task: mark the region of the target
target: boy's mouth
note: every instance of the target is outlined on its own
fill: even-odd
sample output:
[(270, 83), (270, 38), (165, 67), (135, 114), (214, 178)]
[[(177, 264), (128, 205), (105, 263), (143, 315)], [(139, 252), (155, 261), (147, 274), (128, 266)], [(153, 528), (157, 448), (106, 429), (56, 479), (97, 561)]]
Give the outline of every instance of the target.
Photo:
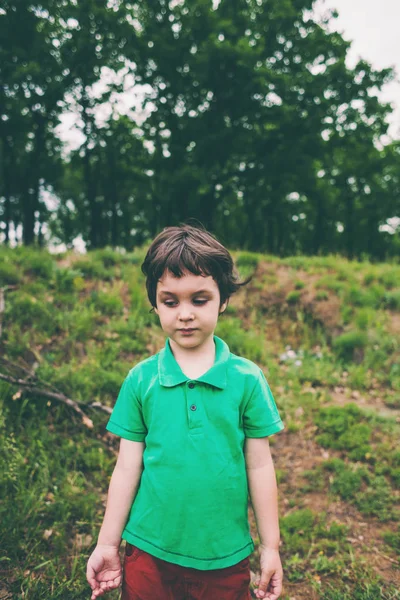
[(196, 330), (195, 328), (189, 328), (187, 329), (179, 329), (180, 332), (185, 333), (190, 333)]

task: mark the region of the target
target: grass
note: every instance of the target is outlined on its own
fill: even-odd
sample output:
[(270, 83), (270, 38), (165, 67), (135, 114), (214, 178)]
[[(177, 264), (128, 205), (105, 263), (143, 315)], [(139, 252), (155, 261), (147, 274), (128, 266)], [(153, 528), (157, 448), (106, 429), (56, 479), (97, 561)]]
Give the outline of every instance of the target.
[[(351, 543), (359, 520), (377, 528), (377, 536), (371, 543), (394, 560), (399, 549), (398, 492), (400, 481), (400, 454), (397, 447), (399, 428), (395, 418), (400, 407), (400, 349), (395, 328), (399, 304), (399, 266), (350, 262), (338, 257), (293, 257), (282, 260), (246, 252), (234, 253), (241, 278), (254, 275), (250, 284), (233, 297), (216, 330), (235, 354), (243, 355), (263, 367), (287, 429), (271, 440), (279, 483), (281, 506), (282, 556), (285, 573), (284, 600), (298, 596), (330, 600), (387, 600), (395, 598), (395, 586), (371, 565), (370, 549)], [(95, 543), (103, 515), (105, 494), (115, 460), (117, 441), (105, 433), (106, 414), (87, 409), (95, 427), (89, 431), (69, 408), (0, 381), (0, 457), (3, 467), (0, 477), (6, 500), (0, 508), (1, 574), (9, 598), (36, 600), (42, 598), (78, 599), (89, 596), (85, 576), (86, 560)], [(58, 259), (42, 251), (0, 248), (0, 286), (16, 286), (6, 291), (0, 356), (20, 366), (12, 369), (0, 360), (0, 371), (24, 378), (31, 368), (43, 384), (51, 385), (83, 404), (95, 401), (112, 406), (125, 375), (134, 364), (165, 345), (156, 314), (151, 312), (140, 267), (146, 248), (124, 254), (106, 247), (79, 258), (66, 253)], [(373, 403), (387, 408), (386, 418), (379, 417)], [(253, 571), (259, 570), (256, 552), (251, 557)], [(343, 507), (344, 513), (333, 513), (336, 505)], [(301, 447), (311, 448), (303, 455)], [(361, 403), (368, 400), (368, 411)], [(117, 592), (107, 596), (116, 600)]]

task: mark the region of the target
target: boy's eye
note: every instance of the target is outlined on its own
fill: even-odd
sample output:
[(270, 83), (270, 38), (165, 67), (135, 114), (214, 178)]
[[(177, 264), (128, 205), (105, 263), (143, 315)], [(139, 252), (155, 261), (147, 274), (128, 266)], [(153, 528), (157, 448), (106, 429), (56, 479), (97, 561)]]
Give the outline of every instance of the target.
[[(192, 302), (196, 305), (202, 305), (206, 303), (208, 301), (205, 299), (196, 299)], [(176, 302), (172, 301), (164, 301), (164, 304), (169, 307), (171, 307), (175, 306)]]

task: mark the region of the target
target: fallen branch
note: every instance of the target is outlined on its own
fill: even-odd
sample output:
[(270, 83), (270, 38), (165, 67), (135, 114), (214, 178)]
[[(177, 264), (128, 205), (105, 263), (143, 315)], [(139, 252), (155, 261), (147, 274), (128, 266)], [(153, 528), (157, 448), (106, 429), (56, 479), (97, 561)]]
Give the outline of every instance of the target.
[(5, 375), (0, 372), (0, 379), (12, 384), (22, 387), (26, 392), (43, 396), (44, 397), (61, 402), (67, 405), (80, 415), (85, 426), (89, 428), (93, 428), (93, 422), (83, 411), (80, 406), (98, 409), (111, 415), (112, 409), (98, 402), (94, 402), (90, 404), (82, 403), (71, 399), (61, 393), (49, 391), (38, 387), (32, 382), (25, 379), (20, 379)]
[(396, 560), (390, 557), (383, 553), (375, 546), (374, 545), (373, 549), (375, 552), (376, 553), (384, 558), (393, 564), (398, 565), (400, 564), (399, 561)]

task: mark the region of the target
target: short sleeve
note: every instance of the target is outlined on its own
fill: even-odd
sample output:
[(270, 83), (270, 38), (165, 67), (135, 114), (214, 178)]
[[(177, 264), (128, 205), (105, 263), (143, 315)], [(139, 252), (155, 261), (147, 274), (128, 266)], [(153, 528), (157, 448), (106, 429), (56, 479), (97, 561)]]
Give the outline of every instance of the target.
[(147, 429), (143, 419), (142, 407), (135, 389), (132, 372), (126, 377), (121, 388), (112, 413), (106, 427), (107, 430), (125, 439), (132, 441), (144, 441), (147, 433)]
[(257, 438), (269, 436), (282, 430), (284, 426), (279, 414), (276, 404), (269, 386), (264, 374), (260, 369), (255, 386), (245, 407), (243, 415), (243, 424), (245, 436), (251, 438)]

